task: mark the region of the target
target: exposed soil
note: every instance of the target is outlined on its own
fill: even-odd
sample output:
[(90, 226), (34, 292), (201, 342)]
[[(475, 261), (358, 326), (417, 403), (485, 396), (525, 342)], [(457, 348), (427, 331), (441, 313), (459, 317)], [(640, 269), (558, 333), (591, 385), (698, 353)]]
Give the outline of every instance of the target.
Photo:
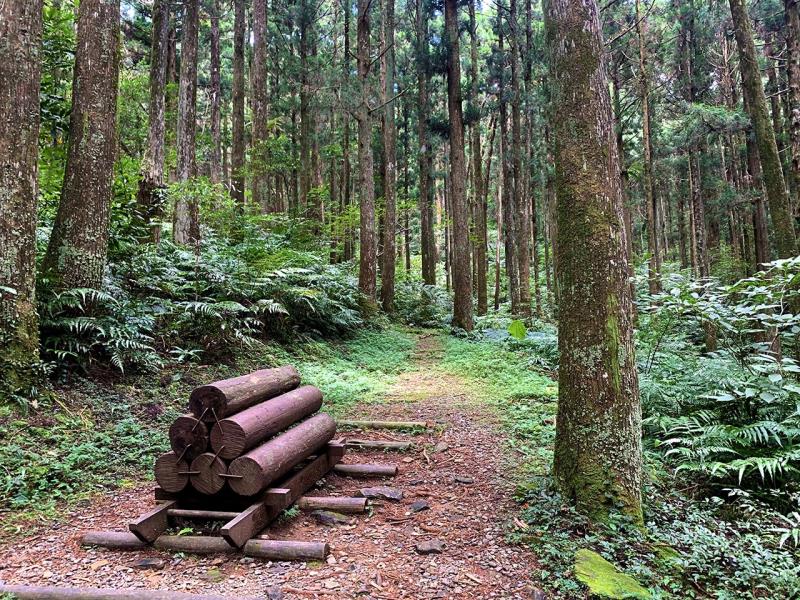
[[(293, 563), (260, 561), (236, 555), (213, 557), (180, 556), (153, 550), (128, 552), (81, 548), (77, 542), (84, 531), (98, 529), (127, 530), (127, 521), (153, 507), (152, 483), (101, 497), (80, 508), (45, 533), (0, 546), (0, 580), (13, 584), (167, 589), (191, 592), (283, 598), (423, 598), (533, 598), (538, 570), (533, 553), (505, 541), (505, 530), (513, 517), (509, 483), (504, 479), (502, 438), (491, 408), (472, 396), (461, 380), (435, 370), (435, 359), (440, 350), (437, 336), (420, 337), (413, 369), (401, 375), (384, 402), (357, 406), (350, 416), (357, 419), (420, 420), (438, 424), (434, 429), (419, 435), (397, 432), (352, 432), (355, 438), (413, 440), (414, 450), (401, 453), (349, 451), (343, 462), (398, 463), (401, 474), (390, 480), (355, 480), (332, 474), (314, 494), (350, 495), (362, 487), (386, 485), (405, 491), (401, 502), (373, 502), (373, 514), (355, 516), (350, 524), (323, 526), (304, 513), (267, 528), (270, 538), (327, 541), (332, 549), (327, 563)], [(436, 539), (445, 544), (441, 554), (420, 555), (415, 545)], [(159, 569), (137, 569), (132, 566), (143, 558), (161, 558), (165, 565)], [(409, 505), (416, 501), (426, 500), (430, 508), (413, 514)]]

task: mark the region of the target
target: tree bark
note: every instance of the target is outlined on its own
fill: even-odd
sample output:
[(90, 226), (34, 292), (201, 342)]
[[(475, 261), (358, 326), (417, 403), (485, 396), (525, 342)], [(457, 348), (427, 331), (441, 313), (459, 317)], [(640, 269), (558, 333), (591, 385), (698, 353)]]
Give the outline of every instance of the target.
[(79, 4), (77, 29), (78, 39), (75, 60), (69, 146), (61, 199), (43, 265), (44, 272), (57, 289), (82, 287), (100, 289), (107, 256), (109, 218), (116, 146), (116, 117), (120, 42), (119, 31), (120, 7), (119, 0), (85, 0)]
[(642, 139), (644, 168), (643, 173), (643, 182), (646, 207), (648, 240), (648, 251), (650, 255), (648, 269), (648, 281), (649, 293), (653, 295), (661, 292), (660, 271), (660, 255), (658, 239), (658, 215), (654, 184), (651, 131), (651, 116), (649, 90), (649, 76), (647, 62), (648, 58), (645, 38), (646, 32), (646, 19), (641, 16), (641, 0), (636, 0), (636, 5), (635, 13), (639, 55), (639, 90), (642, 109)]
[[(197, 63), (199, 18), (199, 0), (184, 0), (184, 19), (181, 49), (177, 134), (177, 176), (179, 182), (187, 182), (196, 175), (196, 150), (195, 146), (196, 128)], [(176, 201), (173, 223), (173, 236), (175, 244), (184, 245), (193, 245), (198, 249), (200, 240), (198, 199), (187, 190), (182, 190)]]
[(244, 0), (234, 0), (234, 40), (232, 94), (232, 141), (231, 164), (231, 196), (241, 207), (245, 203), (245, 178), (244, 174), (245, 158), (245, 83), (245, 71), (244, 51), (246, 22), (245, 5)]
[(452, 217), (453, 277), (454, 301), (453, 325), (470, 332), (473, 327), (471, 279), (469, 239), (469, 207), (466, 196), (466, 175), (460, 70), (460, 52), (457, 7), (457, 0), (445, 0), (445, 24), (448, 47), (447, 74), (448, 90), (448, 111), (450, 122), (450, 177)]
[(151, 227), (151, 241), (157, 244), (160, 240), (161, 225), (160, 221), (163, 211), (165, 139), (165, 97), (169, 43), (169, 0), (156, 0), (153, 7), (150, 76), (149, 125), (147, 146), (141, 163), (139, 187), (137, 197), (138, 208), (145, 224)]
[(628, 254), (625, 240), (619, 166), (598, 6), (595, 0), (547, 0), (544, 5), (546, 45), (549, 53), (551, 102), (559, 110), (550, 112), (550, 126), (553, 134), (558, 212), (559, 342), (559, 394), (554, 471), (564, 496), (575, 501), (579, 509), (602, 521), (617, 506), (641, 523), (641, 412), (633, 344), (632, 301), (628, 279)]
[(210, 59), (210, 78), (211, 92), (210, 105), (211, 135), (212, 141), (210, 163), (210, 179), (212, 183), (219, 183), (223, 180), (221, 149), (221, 92), (220, 69), (220, 31), (219, 27), (220, 13), (220, 0), (211, 0), (210, 15), (211, 32)]
[(395, 52), (394, 48), (395, 38), (395, 0), (383, 0), (383, 36), (384, 42), (383, 57), (385, 73), (385, 86), (383, 90), (384, 116), (383, 138), (384, 144), (384, 194), (385, 208), (383, 246), (381, 273), (381, 301), (384, 311), (390, 313), (394, 311), (397, 215), (396, 196), (397, 177), (396, 172), (396, 144), (395, 103), (392, 99), (395, 93)]
[(253, 54), (251, 63), (252, 133), (253, 164), (252, 189), (252, 200), (265, 213), (270, 211), (268, 176), (266, 170), (264, 145), (268, 136), (267, 124), (268, 120), (267, 58), (267, 9), (266, 0), (253, 0), (252, 9), (253, 13), (252, 20)]
[(0, 79), (4, 84), (0, 87), (0, 345), (3, 349), (0, 365), (0, 391), (27, 395), (38, 378), (34, 371), (39, 361), (38, 321), (35, 297), (35, 274), (38, 177), (39, 91), (41, 74), (42, 0), (0, 3)]
[[(487, 227), (487, 214), (481, 157), (481, 140), (480, 117), (472, 125), (471, 136), (473, 195), (475, 242), (474, 246), (476, 269), (475, 285), (477, 289), (477, 315), (486, 315), (488, 308), (487, 281), (487, 246), (488, 242)], [(476, 0), (470, 0), (469, 5), (470, 49), (470, 70), (471, 86), (470, 93), (473, 110), (479, 111), (478, 98), (479, 87), (478, 38), (476, 12)]]
[(786, 65), (788, 88), (788, 117), (789, 138), (791, 153), (790, 170), (791, 180), (795, 183), (792, 187), (794, 194), (794, 206), (800, 206), (800, 5), (797, 0), (784, 0), (784, 10), (786, 37), (787, 61)]
[(428, 22), (426, 0), (416, 0), (416, 27), (417, 45), (416, 50), (418, 101), (418, 144), (419, 196), (420, 218), (420, 240), (422, 264), (422, 277), (425, 284), (436, 285), (436, 244), (434, 235), (433, 184), (431, 180), (432, 163), (430, 143), (428, 136), (429, 103), (428, 92), (429, 75), (428, 54)]
[(371, 109), (369, 105), (370, 89), (369, 75), (371, 66), (370, 47), (370, 28), (369, 13), (371, 0), (358, 0), (357, 39), (357, 66), (361, 92), (360, 103), (356, 110), (355, 117), (358, 123), (358, 138), (360, 181), (360, 245), (359, 268), (359, 289), (366, 298), (368, 304), (374, 305), (376, 298), (376, 272), (377, 250), (375, 224), (375, 201), (373, 156), (371, 144), (372, 140), (372, 122)]
[(734, 29), (740, 60), (744, 96), (748, 97), (747, 108), (755, 134), (761, 165), (763, 181), (770, 212), (778, 258), (785, 258), (796, 255), (796, 240), (792, 216), (789, 207), (789, 201), (774, 133), (770, 119), (755, 48), (751, 24), (743, 0), (729, 0)]
[(519, 78), (520, 58), (519, 37), (516, 0), (510, 0), (511, 77), (512, 95), (512, 132), (511, 153), (513, 176), (514, 231), (519, 283), (519, 311), (521, 316), (527, 318), (531, 317), (530, 260), (530, 223), (527, 206), (527, 198), (523, 182), (523, 175), (521, 151), (522, 140), (521, 135), (521, 98)]

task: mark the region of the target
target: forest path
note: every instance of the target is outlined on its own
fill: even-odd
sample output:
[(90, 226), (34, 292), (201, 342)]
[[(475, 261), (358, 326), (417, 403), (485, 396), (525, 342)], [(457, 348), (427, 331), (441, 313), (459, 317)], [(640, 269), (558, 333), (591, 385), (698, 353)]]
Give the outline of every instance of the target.
[[(122, 552), (81, 548), (77, 541), (83, 532), (90, 529), (126, 530), (127, 521), (152, 506), (152, 483), (131, 490), (120, 491), (92, 503), (52, 531), (0, 549), (0, 581), (25, 584), (147, 588), (236, 595), (262, 595), (266, 598), (380, 598), (384, 599), (483, 598), (521, 599), (534, 597), (533, 577), (539, 572), (533, 554), (523, 547), (507, 544), (504, 531), (512, 516), (511, 486), (504, 476), (503, 438), (494, 409), (477, 395), (465, 381), (436, 367), (443, 350), (441, 334), (419, 333), (414, 358), (381, 401), (359, 404), (348, 413), (352, 419), (421, 420), (438, 424), (435, 428), (419, 434), (377, 431), (346, 433), (355, 437), (414, 441), (414, 449), (406, 453), (349, 452), (344, 462), (397, 462), (401, 473), (393, 480), (357, 480), (331, 475), (315, 494), (349, 495), (364, 487), (387, 485), (404, 490), (403, 501), (375, 503), (372, 516), (356, 516), (351, 523), (326, 528), (304, 512), (270, 527), (267, 532), (276, 539), (327, 540), (332, 550), (327, 563), (277, 563), (257, 561), (239, 555), (208, 557), (174, 555), (155, 551)], [(442, 554), (420, 555), (416, 545), (436, 539), (444, 543)], [(138, 570), (135, 565), (145, 558), (163, 560), (163, 568)], [(426, 501), (430, 508), (414, 513), (409, 507), (416, 501)]]

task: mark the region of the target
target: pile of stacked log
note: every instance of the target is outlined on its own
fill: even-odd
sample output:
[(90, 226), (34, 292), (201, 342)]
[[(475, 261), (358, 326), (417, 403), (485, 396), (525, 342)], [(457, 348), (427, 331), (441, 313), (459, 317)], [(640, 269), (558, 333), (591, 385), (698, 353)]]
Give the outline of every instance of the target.
[[(327, 543), (262, 539), (256, 535), (294, 503), (302, 510), (330, 510), (349, 513), (367, 512), (367, 498), (303, 496), (332, 470), (351, 477), (384, 477), (397, 475), (396, 465), (361, 464), (339, 465), (346, 448), (345, 440), (334, 440), (337, 424), (329, 414), (319, 412), (324, 398), (320, 390), (310, 385), (301, 386), (300, 375), (293, 366), (283, 366), (197, 387), (190, 395), (188, 413), (178, 417), (169, 428), (170, 451), (157, 458), (154, 469), (158, 486), (154, 493), (159, 505), (129, 524), (130, 532), (91, 532), (83, 537), (83, 543), (118, 549), (136, 549), (151, 545), (159, 549), (200, 553), (224, 552), (241, 550), (247, 555), (278, 560), (320, 560), (328, 553)], [(170, 528), (182, 520), (221, 521), (220, 537), (168, 535)], [(378, 442), (358, 441), (368, 448)]]

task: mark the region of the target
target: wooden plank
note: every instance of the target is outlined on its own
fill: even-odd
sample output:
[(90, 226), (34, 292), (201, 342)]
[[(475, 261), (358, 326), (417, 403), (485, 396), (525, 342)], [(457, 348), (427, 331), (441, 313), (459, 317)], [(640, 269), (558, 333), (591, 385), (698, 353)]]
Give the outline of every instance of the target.
[(287, 502), (291, 494), (291, 490), (287, 488), (268, 488), (264, 494), (264, 502), (269, 506), (278, 506), (282, 507), (287, 506)]
[(129, 524), (129, 530), (141, 540), (146, 543), (151, 543), (168, 529), (168, 511), (176, 506), (175, 501), (168, 501), (148, 512), (144, 514), (134, 521)]
[(262, 501), (254, 504), (224, 525), (221, 531), (221, 535), (230, 545), (240, 548), (250, 539), (263, 529), (266, 525), (278, 515), (282, 509), (272, 506), (268, 506)]
[(345, 443), (341, 440), (333, 440), (327, 444), (326, 450), (330, 461), (331, 465), (335, 464), (340, 461), (343, 457), (345, 453)]

